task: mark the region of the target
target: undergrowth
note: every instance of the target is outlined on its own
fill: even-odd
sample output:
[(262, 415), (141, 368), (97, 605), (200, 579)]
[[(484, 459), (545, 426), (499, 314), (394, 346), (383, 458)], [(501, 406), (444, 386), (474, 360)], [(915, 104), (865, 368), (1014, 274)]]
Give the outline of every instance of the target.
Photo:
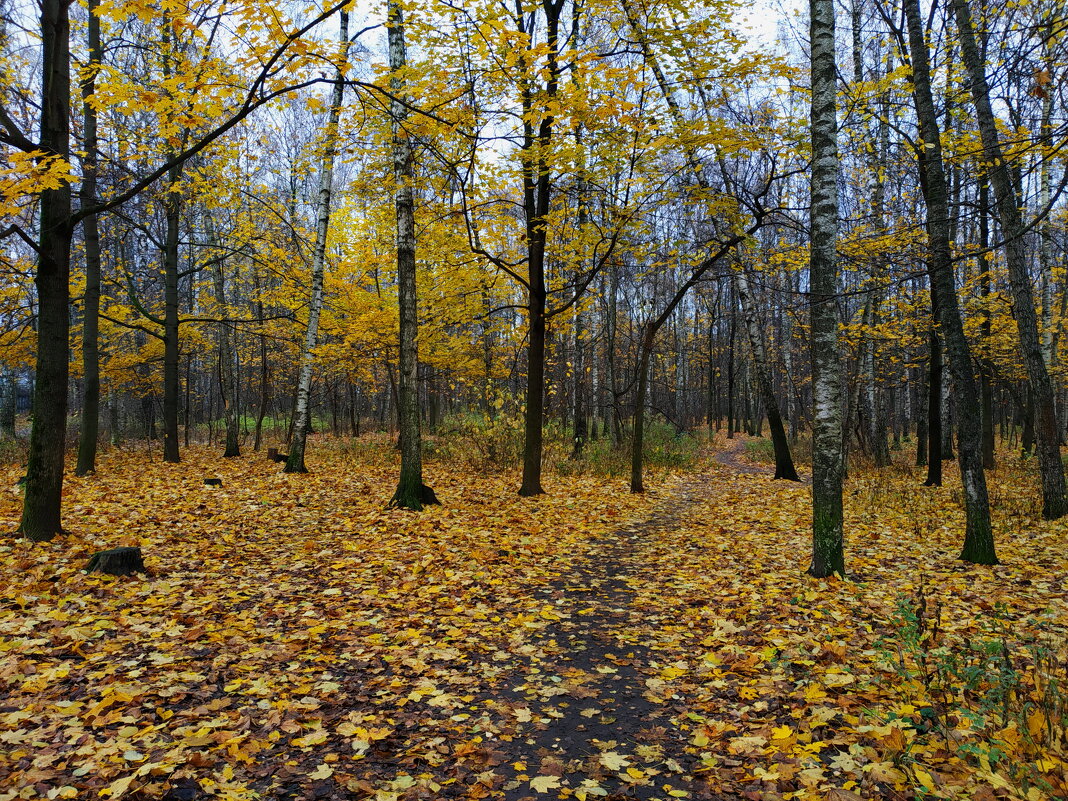
[[(770, 436), (750, 438), (746, 439), (744, 446), (746, 458), (757, 463), (775, 465), (775, 459), (774, 446)], [(811, 437), (803, 436), (790, 441), (790, 447), (792, 459), (797, 466), (806, 465), (811, 462)]]
[(912, 594), (899, 596), (891, 637), (884, 641), (884, 669), (896, 676), (891, 684), (905, 705), (896, 725), (905, 730), (896, 762), (923, 787), (935, 783), (915, 753), (937, 747), (972, 766), (992, 787), (1024, 797), (1060, 797), (1065, 788), (1060, 768), (1065, 759), (1068, 736), (1068, 642), (1051, 619), (1031, 619), (1018, 626), (1002, 602), (976, 612), (975, 620), (960, 635), (946, 628), (942, 603), (931, 599), (922, 582)]

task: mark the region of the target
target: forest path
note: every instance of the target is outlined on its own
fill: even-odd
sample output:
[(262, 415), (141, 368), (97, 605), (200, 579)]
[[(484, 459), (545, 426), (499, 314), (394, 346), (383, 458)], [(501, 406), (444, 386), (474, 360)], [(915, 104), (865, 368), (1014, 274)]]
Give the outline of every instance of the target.
[(774, 474), (774, 467), (755, 463), (744, 458), (746, 439), (740, 435), (726, 440), (724, 449), (714, 451), (712, 455), (714, 460), (738, 473), (749, 475)]
[(533, 638), (526, 668), (505, 680), (506, 693), (518, 719), (515, 738), (499, 746), (509, 757), (498, 769), (507, 777), (503, 788), (506, 801), (554, 797), (568, 786), (575, 797), (619, 801), (683, 798), (704, 799), (735, 798), (711, 793), (699, 778), (700, 762), (694, 748), (688, 748), (680, 721), (688, 713), (689, 703), (666, 688), (673, 670), (645, 639), (650, 627), (647, 611), (634, 602), (637, 590), (659, 581), (643, 556), (663, 532), (679, 529), (686, 512), (709, 498), (707, 474), (690, 475), (665, 491), (650, 517), (593, 540), (588, 551), (570, 570), (539, 590), (544, 601), (543, 616), (559, 618)]

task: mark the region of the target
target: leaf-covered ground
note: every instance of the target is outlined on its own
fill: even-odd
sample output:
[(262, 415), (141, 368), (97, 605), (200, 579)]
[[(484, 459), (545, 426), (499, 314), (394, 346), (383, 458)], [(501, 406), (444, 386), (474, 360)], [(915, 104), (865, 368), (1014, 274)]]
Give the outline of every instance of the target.
[[(808, 487), (777, 482), (739, 456), (735, 446), (696, 475), (657, 476), (646, 496), (633, 497), (616, 478), (551, 477), (549, 497), (519, 499), (514, 475), (473, 474), (433, 464), (427, 474), (445, 505), (417, 514), (385, 509), (396, 473), (333, 450), (317, 453), (310, 476), (286, 476), (260, 456), (221, 461), (215, 452), (191, 449), (181, 465), (164, 465), (145, 452), (109, 453), (95, 478), (69, 480), (66, 499), (71, 537), (39, 547), (11, 539), (0, 542), (0, 798), (373, 798), (784, 799), (1065, 797), (1064, 729), (1065, 525), (1035, 520), (1034, 478), (1018, 467), (992, 475), (1002, 566), (980, 569), (957, 562), (961, 516), (951, 476), (943, 490), (923, 489), (905, 468), (854, 476), (847, 487), (850, 580), (815, 581), (807, 577)], [(92, 551), (123, 544), (141, 545), (152, 576), (117, 579), (80, 572)], [(17, 467), (12, 466), (0, 515), (8, 531), (17, 523)], [(222, 488), (205, 487), (207, 476), (222, 478)]]

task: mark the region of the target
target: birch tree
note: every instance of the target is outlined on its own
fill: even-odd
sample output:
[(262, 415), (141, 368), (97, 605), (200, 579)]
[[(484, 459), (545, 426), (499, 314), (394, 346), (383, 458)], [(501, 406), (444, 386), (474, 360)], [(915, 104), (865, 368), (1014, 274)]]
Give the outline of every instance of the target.
[(312, 256), (311, 285), (306, 332), (300, 356), (293, 433), (288, 456), (284, 469), (286, 473), (306, 473), (305, 454), (310, 417), (310, 395), (314, 356), (323, 301), (325, 251), (330, 220), (334, 162), (337, 148), (340, 113), (344, 98), (344, 67), (349, 51), (348, 24), (349, 18), (347, 10), (340, 13), (340, 34), (341, 51), (324, 132), (322, 161), (319, 176), (315, 211), (316, 225)]
[(812, 332), (813, 442), (812, 468), (813, 550), (809, 573), (821, 578), (845, 571), (842, 495), (844, 465), (843, 456), (842, 384), (836, 307), (838, 212), (837, 182), (839, 170), (837, 144), (835, 38), (835, 14), (833, 0), (810, 0), (811, 84), (810, 130), (812, 149), (810, 194), (811, 236), (810, 259), (810, 324)]

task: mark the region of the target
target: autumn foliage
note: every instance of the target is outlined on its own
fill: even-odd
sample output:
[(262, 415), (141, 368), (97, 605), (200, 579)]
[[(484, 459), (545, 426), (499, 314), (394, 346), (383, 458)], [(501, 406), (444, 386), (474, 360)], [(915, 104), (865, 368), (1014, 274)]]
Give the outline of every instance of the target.
[[(175, 466), (142, 449), (107, 452), (101, 476), (69, 482), (72, 536), (53, 545), (4, 544), (0, 658), (1, 798), (521, 798), (799, 798), (1056, 798), (1064, 795), (1064, 527), (1036, 520), (1037, 496), (1014, 491), (1026, 470), (1006, 466), (993, 482), (998, 530), (1012, 532), (1013, 547), (999, 568), (968, 567), (956, 560), (961, 509), (952, 488), (917, 491), (910, 469), (855, 474), (846, 487), (851, 577), (817, 582), (805, 577), (808, 488), (777, 482), (734, 449), (704, 451), (700, 473), (657, 473), (649, 494), (633, 496), (618, 479), (551, 475), (551, 496), (519, 498), (512, 472), (481, 475), (432, 462), (444, 505), (416, 514), (386, 508), (395, 469), (387, 442), (354, 458), (345, 446), (319, 444), (312, 474), (287, 476), (265, 459), (224, 460), (201, 448)], [(151, 575), (119, 579), (81, 573), (88, 553), (121, 543), (142, 546)], [(12, 526), (19, 512), (13, 468), (1, 515)], [(563, 719), (576, 726), (562, 750), (542, 746)]]

